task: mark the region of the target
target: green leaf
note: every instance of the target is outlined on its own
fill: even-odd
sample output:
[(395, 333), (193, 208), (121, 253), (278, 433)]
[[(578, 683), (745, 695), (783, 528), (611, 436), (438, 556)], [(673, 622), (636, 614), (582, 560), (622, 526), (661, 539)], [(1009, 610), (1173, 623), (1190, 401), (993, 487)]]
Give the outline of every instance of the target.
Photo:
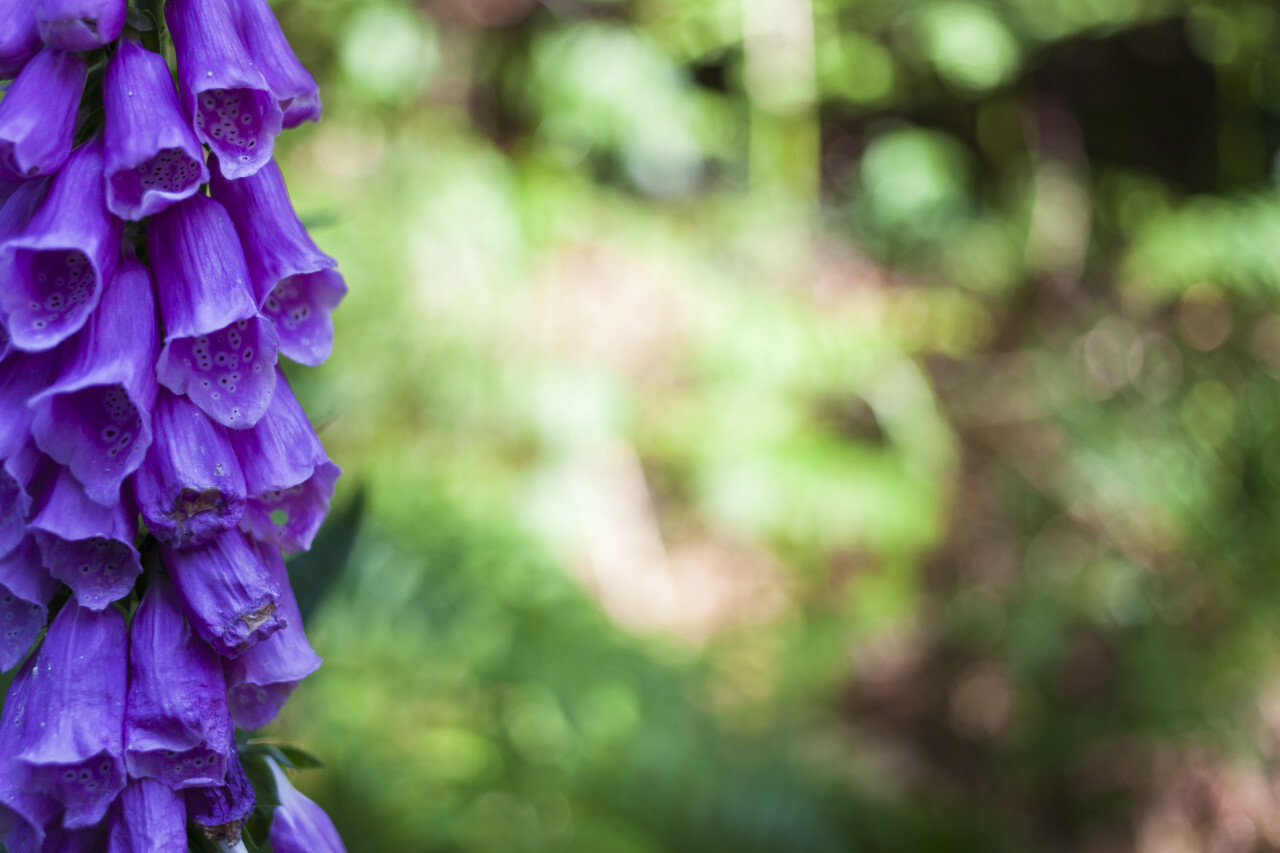
[(292, 769), (300, 770), (322, 768), (324, 765), (322, 761), (310, 753), (296, 746), (282, 744), (273, 746), (274, 753), (278, 753), (280, 763)]
[(246, 774), (254, 790), (259, 806), (266, 807), (272, 807), (280, 805), (279, 793), (274, 776), (267, 762), (267, 758), (263, 751), (256, 748), (251, 748), (241, 752), (241, 761)]

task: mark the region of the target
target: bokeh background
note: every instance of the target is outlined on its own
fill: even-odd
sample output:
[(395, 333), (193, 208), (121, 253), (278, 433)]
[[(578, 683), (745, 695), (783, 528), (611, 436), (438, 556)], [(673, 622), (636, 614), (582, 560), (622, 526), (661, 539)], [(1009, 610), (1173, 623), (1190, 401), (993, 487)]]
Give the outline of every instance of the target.
[(325, 663), (267, 734), (305, 746), (328, 764), (297, 779), (335, 818), (351, 851), (638, 853), (889, 851), (1259, 851), (1280, 849), (1280, 161), (1280, 8), (1251, 0), (277, 0), (283, 27), (323, 87), (325, 121), (285, 136), (279, 154), (296, 205), (350, 283), (331, 361), (290, 375), (345, 477), (318, 548), (291, 566)]

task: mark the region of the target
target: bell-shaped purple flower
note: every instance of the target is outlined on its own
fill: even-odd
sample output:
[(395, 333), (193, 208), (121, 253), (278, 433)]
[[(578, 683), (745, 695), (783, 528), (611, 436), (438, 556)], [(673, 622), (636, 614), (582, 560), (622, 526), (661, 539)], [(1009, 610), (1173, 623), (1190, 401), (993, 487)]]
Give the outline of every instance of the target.
[(238, 430), (250, 427), (261, 418), (275, 389), (278, 337), (271, 323), (259, 314), (249, 286), (249, 276), (233, 223), (221, 204), (197, 194), (170, 207), (149, 220), (148, 243), (166, 336), (156, 367), (158, 381), (176, 394), (185, 394), (215, 421)]
[(126, 641), (124, 617), (116, 607), (94, 612), (69, 600), (53, 621), (35, 658), (27, 701), (22, 743), (18, 758), (30, 790), (48, 794), (65, 806), (63, 825), (71, 830), (98, 824), (125, 783), (123, 755), (123, 719), (126, 691)]
[(54, 47), (69, 51), (86, 51), (109, 44), (119, 38), (125, 23), (127, 8), (127, 0), (36, 0), (36, 16), (40, 34), (45, 42)]
[(47, 623), (47, 606), (57, 591), (58, 583), (44, 567), (40, 552), (33, 537), (27, 537), (19, 546), (0, 559), (0, 671), (7, 671), (21, 661)]
[(27, 660), (15, 675), (0, 713), (0, 838), (11, 853), (41, 853), (46, 833), (61, 810), (61, 805), (50, 796), (27, 785), (26, 767), (19, 762), (18, 756), (25, 744), (25, 732), (28, 727), (33, 683), (32, 671), (38, 660), (33, 656)]
[(0, 363), (0, 460), (8, 458), (28, 443), (33, 415), (27, 403), (56, 376), (63, 359), (60, 351), (56, 351), (32, 354), (18, 353)]
[(309, 643), (304, 632), (302, 620), (283, 560), (275, 547), (267, 543), (253, 543), (254, 550), (279, 586), (281, 593), (277, 606), (287, 622), (286, 626), (273, 635), (226, 663), (225, 669), (228, 688), (228, 701), (236, 727), (249, 730), (261, 728), (271, 722), (277, 715), (298, 683), (318, 669), (322, 662)]
[(162, 549), (163, 559), (190, 622), (200, 637), (222, 656), (232, 659), (285, 626), (285, 620), (277, 608), (281, 592), (279, 585), (241, 532), (232, 530), (201, 546), (179, 550), (167, 547)]
[(39, 51), (43, 45), (36, 22), (35, 5), (31, 0), (0, 0), (0, 78), (11, 78), (16, 76)]
[(229, 212), (239, 234), (259, 307), (274, 323), (280, 338), (280, 352), (300, 363), (315, 367), (326, 359), (332, 348), (333, 328), (330, 314), (346, 293), (345, 283), (334, 269), (336, 262), (316, 246), (293, 210), (278, 164), (271, 160), (254, 176), (230, 181), (221, 174), (216, 163), (212, 171), (211, 193)]
[(155, 780), (132, 778), (114, 804), (108, 816), (109, 839), (106, 853), (187, 853), (186, 808), (182, 794)]
[(104, 284), (112, 278), (118, 260), (123, 224), (105, 208), (102, 181), (103, 158), (101, 137), (78, 148), (52, 182), (47, 197), (19, 236), (0, 243), (0, 277), (8, 277), (8, 286), (0, 290), (0, 307), (7, 316), (7, 324), (14, 345), (23, 350), (48, 350), (80, 329), (97, 306)]
[(202, 149), (179, 105), (167, 64), (161, 56), (144, 48), (134, 38), (122, 38), (109, 65), (103, 84), (106, 200), (109, 210), (125, 220), (138, 220), (158, 212), (174, 202), (192, 196), (209, 177)]
[(228, 756), (226, 776), (223, 783), (215, 786), (188, 789), (184, 792), (188, 817), (201, 829), (206, 838), (223, 841), (230, 845), (236, 845), (240, 838), (242, 825), (253, 811), (256, 801), (253, 789), (246, 775), (233, 743)]
[(156, 778), (172, 789), (221, 784), (225, 774), (228, 750), (234, 730), (227, 705), (221, 658), (190, 629), (174, 587), (166, 575), (153, 571), (149, 574), (148, 587), (130, 627), (129, 685), (125, 725), (126, 766), (131, 777)]
[(312, 76), (296, 57), (276, 18), (265, 0), (240, 0), (231, 6), (242, 38), (254, 62), (262, 72), (283, 113), (283, 128), (292, 128), (306, 121), (319, 122), (321, 106), (317, 83)]
[(130, 592), (142, 570), (138, 552), (134, 546), (137, 528), (132, 499), (126, 494), (109, 507), (91, 500), (69, 470), (59, 467), (37, 502), (28, 530), (33, 533), (51, 575), (70, 586), (81, 606), (94, 610), (101, 610)]
[(78, 55), (53, 48), (45, 48), (28, 63), (14, 80), (0, 105), (0, 176), (11, 181), (56, 173), (63, 165), (72, 151), (75, 120), (86, 80), (87, 66)]
[(280, 804), (275, 810), (269, 835), (269, 840), (275, 853), (346, 853), (345, 847), (331, 819), (316, 803), (301, 793), (292, 785), (283, 769), (275, 762), (268, 758), (276, 785)]
[(142, 464), (152, 440), (151, 414), (157, 391), (153, 368), (158, 348), (158, 335), (149, 270), (130, 255), (123, 257), (97, 308), (80, 335), (68, 344), (67, 359), (55, 381), (27, 404), (33, 409), (32, 434), (40, 448), (61, 464), (68, 466), (93, 500), (107, 505), (118, 501), (122, 482)]
[(153, 408), (153, 427), (157, 437), (132, 481), (139, 510), (151, 533), (164, 543), (179, 548), (201, 544), (236, 526), (243, 515), (246, 495), (245, 481), (225, 429), (213, 422), (188, 400), (161, 389)]
[(26, 534), (26, 521), (29, 516), (34, 494), (39, 494), (43, 484), (35, 482), (48, 468), (46, 457), (42, 455), (31, 441), (23, 444), (0, 463), (0, 555), (8, 554), (21, 543)]
[(329, 460), (305, 413), (294, 396), (284, 376), (279, 375), (273, 400), (259, 423), (249, 430), (231, 431), (230, 438), (245, 476), (248, 499), (241, 525), (257, 538), (274, 543), (287, 552), (307, 550), (327, 513), (340, 469)]
[(171, 0), (165, 6), (165, 16), (170, 28), (177, 57), (178, 83), (182, 104), (192, 117), (197, 138), (208, 145), (221, 162), (228, 177), (237, 178), (253, 174), (271, 159), (275, 137), (281, 132), (283, 115), (278, 102), (240, 37), (234, 17), (226, 0)]

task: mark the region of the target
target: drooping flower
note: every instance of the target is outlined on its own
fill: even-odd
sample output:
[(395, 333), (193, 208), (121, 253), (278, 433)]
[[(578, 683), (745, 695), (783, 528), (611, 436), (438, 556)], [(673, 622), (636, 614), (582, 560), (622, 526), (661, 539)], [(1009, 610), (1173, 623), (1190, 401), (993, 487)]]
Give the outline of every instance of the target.
[(119, 38), (125, 23), (127, 8), (126, 0), (36, 0), (36, 17), (40, 35), (47, 44), (68, 51), (85, 51), (108, 44)]
[(277, 606), (287, 624), (273, 635), (226, 663), (227, 697), (234, 721), (240, 728), (252, 730), (265, 726), (276, 717), (291, 693), (303, 679), (318, 669), (322, 662), (307, 640), (296, 600), (290, 586), (284, 562), (275, 548), (266, 543), (250, 543), (280, 587), (281, 593)]
[(33, 483), (46, 469), (42, 456), (32, 442), (26, 442), (4, 459), (0, 467), (0, 555), (7, 554), (17, 547), (26, 535), (25, 522), (29, 514), (34, 492), (38, 492), (39, 483)]
[(20, 749), (17, 754), (20, 775), (30, 790), (50, 795), (64, 806), (63, 826), (71, 830), (101, 823), (109, 805), (125, 784), (122, 735), (126, 684), (124, 617), (115, 607), (95, 612), (69, 601), (54, 619), (36, 655), (25, 700), (25, 716)]
[(274, 543), (287, 553), (307, 550), (326, 515), (340, 471), (328, 458), (306, 415), (292, 393), (284, 376), (280, 374), (272, 401), (260, 422), (249, 430), (233, 431), (230, 438), (244, 474), (248, 497), (242, 526), (258, 538)]
[(187, 617), (200, 637), (222, 656), (232, 658), (284, 627), (285, 619), (278, 609), (280, 590), (278, 583), (250, 546), (244, 535), (237, 530), (230, 530), (205, 545), (186, 549), (162, 548), (162, 555)]
[(213, 422), (191, 402), (161, 389), (152, 408), (153, 426), (159, 439), (154, 441), (133, 480), (138, 507), (150, 531), (162, 542), (178, 548), (201, 544), (236, 526), (243, 515), (246, 492), (244, 477), (225, 429)]
[(177, 57), (178, 84), (182, 104), (192, 119), (197, 137), (214, 152), (228, 177), (237, 178), (252, 175), (271, 160), (275, 137), (281, 132), (283, 116), (278, 101), (243, 43), (227, 0), (170, 0), (165, 7), (165, 16), (170, 28)]
[(0, 559), (0, 671), (9, 670), (21, 661), (47, 623), (47, 607), (58, 589), (58, 583), (44, 567), (39, 549), (33, 537), (29, 537)]
[(277, 853), (346, 853), (345, 847), (331, 819), (316, 803), (297, 790), (291, 783), (283, 769), (274, 760), (267, 759), (276, 783), (280, 804), (275, 810), (269, 836), (273, 850)]
[(27, 402), (33, 413), (31, 432), (39, 448), (58, 462), (69, 467), (91, 499), (106, 505), (119, 501), (121, 483), (141, 465), (152, 442), (151, 412), (158, 391), (153, 369), (159, 344), (151, 282), (147, 269), (131, 256), (124, 256), (83, 332), (70, 345), (57, 379)]
[(40, 548), (44, 563), (53, 577), (67, 584), (82, 607), (99, 611), (129, 593), (142, 570), (139, 555), (134, 545), (137, 528), (133, 501), (127, 496), (108, 507), (90, 499), (69, 470), (55, 466), (33, 510), (34, 516), (28, 524)]
[(0, 243), (0, 277), (7, 278), (8, 286), (0, 290), (0, 308), (5, 312), (8, 330), (14, 346), (26, 350), (48, 350), (80, 329), (97, 306), (104, 284), (112, 278), (119, 255), (123, 223), (106, 209), (102, 183), (103, 162), (102, 139), (98, 137), (76, 149), (52, 182), (47, 197), (19, 235)]
[(0, 838), (11, 853), (40, 853), (46, 833), (60, 811), (60, 805), (53, 797), (28, 785), (26, 769), (17, 758), (25, 745), (25, 735), (32, 710), (30, 706), (33, 689), (32, 671), (38, 660), (33, 656), (25, 662), (15, 675), (0, 713)]
[(191, 630), (173, 586), (164, 574), (154, 572), (130, 627), (128, 700), (125, 718), (125, 762), (131, 777), (156, 778), (172, 789), (220, 784), (225, 776), (228, 751), (232, 741), (232, 721), (228, 710), (221, 658)]
[(346, 285), (334, 269), (336, 262), (317, 247), (294, 212), (279, 167), (272, 161), (251, 177), (229, 180), (214, 166), (210, 187), (213, 197), (223, 204), (234, 222), (242, 244), (259, 307), (274, 323), (280, 339), (280, 352), (299, 363), (315, 367), (327, 358), (332, 349), (333, 327), (330, 315), (346, 294)]
[(107, 853), (187, 853), (186, 812), (183, 795), (155, 779), (132, 778), (114, 803), (108, 817), (109, 832)]
[(273, 325), (259, 314), (249, 286), (249, 275), (232, 221), (220, 204), (197, 194), (162, 211), (149, 221), (148, 243), (165, 331), (164, 345), (156, 367), (158, 381), (176, 394), (185, 394), (217, 423), (242, 430), (256, 423), (266, 409), (275, 387), (278, 337)]
[(74, 125), (86, 78), (87, 65), (77, 54), (46, 47), (26, 65), (14, 80), (0, 105), (0, 179), (17, 180), (52, 174), (63, 166), (72, 150)]
[(296, 57), (271, 9), (264, 0), (240, 0), (232, 5), (240, 34), (254, 62), (261, 70), (271, 91), (278, 101), (283, 114), (282, 124), (285, 129), (293, 128), (306, 121), (319, 122), (321, 107), (318, 87), (313, 77)]
[(167, 64), (161, 56), (142, 47), (135, 39), (127, 37), (120, 41), (104, 78), (106, 203), (111, 211), (125, 220), (139, 220), (193, 194), (210, 179), (202, 148), (178, 103)]
[(35, 16), (35, 4), (28, 0), (0, 0), (0, 78), (11, 78), (17, 75), (31, 58), (37, 54), (42, 46)]
[(240, 840), (242, 825), (252, 812), (256, 803), (256, 797), (233, 744), (229, 754), (225, 779), (221, 785), (186, 789), (185, 800), (188, 817), (201, 828), (207, 838), (224, 841), (234, 846)]

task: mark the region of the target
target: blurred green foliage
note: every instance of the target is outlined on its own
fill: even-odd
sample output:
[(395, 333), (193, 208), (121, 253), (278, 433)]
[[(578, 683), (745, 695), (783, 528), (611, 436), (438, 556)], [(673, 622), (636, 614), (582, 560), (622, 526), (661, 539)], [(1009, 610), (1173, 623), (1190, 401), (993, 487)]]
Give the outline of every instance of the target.
[(1280, 226), (1273, 176), (1280, 139), (1280, 17), (1269, 2), (1190, 0), (431, 0), (280, 0), (276, 11), (325, 92), (326, 120), (284, 139), (280, 154), (295, 202), (351, 283), (330, 364), (290, 374), (346, 476), (339, 509), (322, 548), (292, 566), (295, 577), (336, 576), (309, 623), (325, 664), (268, 734), (307, 746), (327, 763), (297, 781), (333, 813), (353, 851), (1267, 850), (1280, 848), (1277, 783), (1280, 454), (1280, 315), (1276, 314)]

